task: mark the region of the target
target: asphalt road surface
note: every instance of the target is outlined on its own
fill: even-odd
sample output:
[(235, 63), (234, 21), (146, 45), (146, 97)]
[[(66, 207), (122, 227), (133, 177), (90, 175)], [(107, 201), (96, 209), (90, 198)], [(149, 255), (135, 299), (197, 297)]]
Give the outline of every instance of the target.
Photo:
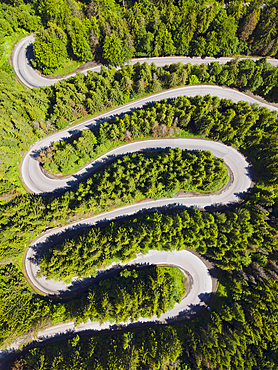
[[(35, 72), (29, 60), (26, 56), (27, 51), (35, 40), (34, 36), (32, 34), (21, 39), (15, 46), (12, 57), (13, 66), (19, 80), (25, 85), (30, 88), (34, 88), (42, 86), (49, 86), (61, 79), (57, 78), (48, 78), (41, 76)], [(149, 64), (154, 63), (158, 66), (162, 66), (180, 62), (184, 64), (190, 63), (193, 64), (197, 64), (210, 63), (216, 61), (222, 65), (235, 58), (227, 57), (218, 58), (210, 57), (203, 58), (199, 57), (178, 57), (160, 57), (146, 58), (132, 59), (128, 64), (134, 64), (139, 61), (142, 63), (146, 62)], [(278, 59), (273, 59), (269, 58), (268, 62), (275, 66), (278, 66)], [(82, 71), (82, 73), (86, 73), (89, 70), (96, 71), (96, 72), (100, 71), (100, 65), (93, 68)], [(76, 74), (72, 73), (63, 78), (67, 78)], [(251, 58), (257, 60), (261, 58)]]
[[(120, 217), (132, 215), (143, 210), (154, 210), (168, 205), (175, 206), (180, 205), (190, 207), (204, 208), (211, 205), (222, 205), (237, 202), (240, 198), (252, 185), (249, 166), (246, 160), (236, 149), (214, 141), (190, 138), (174, 138), (166, 139), (147, 140), (124, 145), (112, 150), (109, 154), (109, 159), (112, 151), (115, 156), (137, 151), (141, 149), (178, 147), (182, 149), (199, 150), (210, 150), (217, 157), (223, 158), (230, 171), (230, 182), (222, 191), (212, 195), (188, 196), (150, 201), (119, 208), (107, 213), (101, 214), (77, 223), (49, 231), (41, 236), (29, 247), (25, 256), (25, 270), (32, 285), (41, 292), (48, 295), (57, 294), (63, 291), (69, 291), (83, 288), (87, 281), (67, 286), (61, 281), (47, 280), (43, 278), (35, 278), (39, 268), (37, 263), (36, 254), (40, 254), (40, 250), (59, 240), (61, 233), (68, 233), (72, 230), (95, 224), (96, 222), (112, 220)], [(204, 305), (212, 292), (212, 280), (208, 270), (200, 259), (188, 251), (161, 252), (153, 251), (145, 256), (140, 256), (134, 261), (129, 263), (170, 264), (176, 266), (189, 273), (193, 280), (190, 292), (186, 298), (172, 310), (161, 316), (159, 321), (163, 321), (168, 318), (177, 316), (179, 312), (187, 313), (195, 307)], [(89, 322), (75, 328), (73, 323), (60, 324), (39, 332), (38, 336), (44, 338), (70, 329), (77, 331), (88, 329), (100, 330), (108, 328), (111, 324), (107, 322), (100, 327), (98, 323)], [(33, 182), (33, 192), (36, 187), (45, 191), (54, 191), (55, 187), (51, 189), (47, 188), (49, 179), (45, 177), (38, 167), (38, 174), (41, 178), (41, 182), (36, 183), (37, 179), (32, 179), (33, 173), (29, 171), (28, 166), (24, 165), (22, 171), (23, 178), (26, 184), (25, 172)], [(88, 166), (92, 171), (107, 160), (107, 155), (104, 156)], [(64, 181), (72, 181), (71, 177), (70, 180), (51, 180), (50, 184), (54, 183), (56, 187), (67, 186)], [(139, 320), (150, 322), (159, 320), (155, 317), (151, 319)], [(26, 155), (25, 160), (32, 156)]]
[[(212, 282), (212, 278), (205, 264), (195, 255), (187, 250), (168, 252), (152, 250), (146, 255), (140, 255), (135, 259), (122, 265), (132, 265), (136, 264), (141, 265), (173, 265), (181, 269), (192, 283), (188, 293), (185, 297), (170, 310), (163, 314), (158, 319), (155, 315), (151, 318), (140, 318), (138, 322), (143, 323), (164, 322), (169, 319), (181, 316), (195, 314), (196, 307), (202, 307), (209, 299), (213, 289)], [(70, 330), (78, 331), (89, 330), (101, 330), (108, 329), (115, 324), (107, 322), (101, 325), (97, 322), (89, 322), (79, 325), (75, 328), (73, 322), (59, 324), (43, 330), (38, 333), (38, 338), (44, 338)], [(42, 278), (31, 282), (35, 283), (37, 288), (42, 288), (45, 293), (49, 293), (53, 287), (64, 290), (65, 286), (61, 283), (56, 286), (49, 281), (45, 284)], [(129, 321), (118, 325), (126, 326), (131, 325)], [(77, 289), (82, 287), (82, 283), (78, 283)], [(29, 278), (32, 277), (33, 269), (30, 275), (28, 271)]]
[[(111, 156), (117, 156), (145, 149), (173, 148), (178, 147), (182, 149), (197, 150), (209, 150), (217, 157), (223, 158), (230, 171), (230, 180), (228, 185), (218, 193), (213, 195), (189, 196), (146, 202), (123, 207), (61, 228), (54, 229), (42, 235), (30, 245), (25, 256), (25, 266), (28, 277), (33, 285), (43, 293), (49, 295), (81, 288), (87, 284), (89, 280), (75, 282), (71, 285), (66, 285), (62, 282), (35, 278), (39, 267), (34, 260), (35, 255), (45, 247), (49, 247), (49, 238), (60, 238), (62, 232), (70, 232), (74, 229), (94, 224), (100, 221), (113, 219), (134, 214), (142, 210), (156, 209), (169, 205), (180, 205), (190, 207), (204, 208), (211, 205), (221, 205), (237, 202), (252, 184), (249, 165), (243, 156), (235, 149), (220, 143), (202, 139), (184, 138), (146, 140), (124, 145), (114, 149), (107, 154)], [(45, 138), (34, 144), (26, 154), (22, 162), (21, 171), (22, 178), (27, 188), (32, 192), (39, 194), (49, 193), (59, 189), (64, 189), (71, 186), (90, 171), (94, 171), (109, 159), (106, 154), (67, 179), (50, 179), (42, 173), (36, 159), (39, 152), (56, 141), (69, 137), (77, 132), (115, 116), (164, 98), (173, 98), (183, 95), (192, 96), (209, 94), (237, 102), (243, 100), (249, 103), (258, 103), (272, 110), (278, 110), (272, 106), (260, 102), (242, 93), (227, 88), (199, 85), (174, 89), (138, 100), (65, 130), (56, 133)], [(204, 305), (212, 291), (212, 278), (206, 265), (195, 255), (188, 251), (182, 251), (164, 252), (152, 251), (145, 256), (141, 255), (127, 264), (170, 264), (179, 267), (193, 280), (188, 295), (170, 311), (161, 316), (160, 321), (164, 321), (181, 313), (189, 314), (193, 312), (192, 308)], [(13, 64), (18, 78), (27, 86), (31, 88), (50, 84), (57, 81), (54, 79), (47, 79), (38, 75), (27, 62), (26, 55), (26, 46), (33, 42), (33, 36), (28, 36), (18, 43), (13, 54)], [(43, 330), (38, 333), (38, 337), (42, 339), (71, 330), (75, 331), (92, 330), (102, 330), (110, 327), (111, 323), (101, 324), (88, 322), (74, 328), (74, 323), (59, 324)], [(204, 60), (200, 58), (168, 57), (170, 58), (153, 58), (143, 59), (149, 62), (155, 62), (158, 66), (180, 61), (186, 63), (201, 63), (216, 60), (208, 57)], [(139, 319), (140, 322), (157, 322), (158, 318), (154, 317), (150, 319)], [(231, 58), (219, 58), (218, 62), (225, 63)], [(270, 61), (277, 64), (277, 60)], [(133, 59), (132, 63), (138, 61)]]
[[(89, 170), (93, 170), (106, 160), (104, 155), (96, 161), (76, 173), (76, 174), (65, 179), (50, 179), (43, 174), (36, 158), (40, 151), (52, 145), (54, 142), (68, 138), (84, 129), (98, 125), (103, 121), (108, 120), (117, 115), (130, 112), (134, 109), (141, 108), (146, 105), (164, 99), (174, 98), (185, 95), (190, 96), (194, 96), (199, 95), (204, 96), (208, 94), (222, 98), (231, 99), (234, 103), (243, 100), (251, 104), (256, 103), (269, 109), (278, 111), (278, 109), (266, 103), (259, 102), (255, 99), (235, 90), (222, 87), (207, 85), (197, 85), (178, 88), (170, 90), (140, 99), (110, 111), (61, 131), (55, 133), (44, 138), (33, 145), (24, 157), (21, 166), (21, 176), (26, 187), (32, 192), (38, 194), (44, 194), (68, 187), (79, 181), (81, 177), (87, 174)], [(126, 145), (113, 150), (109, 154), (114, 156), (140, 150), (144, 148), (177, 147), (181, 139), (163, 139), (159, 141), (145, 141), (144, 144), (139, 142)], [(191, 139), (187, 139), (186, 145), (190, 145), (190, 149), (197, 149), (200, 144), (199, 150), (209, 150), (213, 151), (214, 147), (217, 148), (215, 153), (216, 157), (219, 144), (204, 144), (202, 140), (196, 141), (196, 146)]]

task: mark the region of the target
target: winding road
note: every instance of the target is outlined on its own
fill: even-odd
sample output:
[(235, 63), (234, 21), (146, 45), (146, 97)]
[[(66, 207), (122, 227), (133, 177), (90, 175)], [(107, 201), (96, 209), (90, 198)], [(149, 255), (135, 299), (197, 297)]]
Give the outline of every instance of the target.
[[(108, 213), (101, 214), (76, 223), (48, 231), (42, 235), (31, 244), (27, 250), (24, 262), (27, 275), (32, 285), (38, 290), (47, 295), (56, 294), (62, 291), (78, 289), (88, 283), (88, 280), (75, 282), (71, 285), (66, 285), (62, 282), (40, 278), (36, 278), (38, 267), (34, 257), (53, 242), (53, 238), (57, 242), (63, 233), (93, 225), (101, 221), (110, 220), (134, 214), (143, 210), (158, 209), (168, 205), (204, 208), (213, 205), (220, 205), (238, 202), (242, 194), (249, 190), (252, 184), (249, 165), (245, 158), (235, 149), (218, 142), (208, 140), (188, 138), (154, 139), (135, 142), (117, 147), (99, 158), (70, 177), (63, 179), (51, 179), (43, 174), (36, 158), (39, 152), (49, 146), (55, 141), (62, 140), (87, 128), (97, 125), (113, 116), (121, 114), (165, 98), (173, 98), (183, 95), (192, 96), (209, 94), (237, 102), (243, 100), (251, 104), (256, 103), (278, 112), (278, 108), (259, 102), (253, 98), (232, 89), (215, 86), (198, 85), (174, 89), (141, 99), (112, 110), (101, 115), (49, 136), (35, 143), (25, 155), (21, 167), (21, 173), (24, 184), (32, 192), (38, 194), (45, 194), (70, 187), (84, 176), (113, 158), (125, 154), (148, 149), (175, 148), (194, 150), (209, 150), (217, 157), (223, 158), (230, 171), (230, 183), (221, 191), (212, 195), (202, 195), (197, 197), (187, 196), (148, 202), (136, 204), (116, 209)], [(213, 290), (213, 280), (206, 265), (196, 255), (189, 251), (182, 251), (164, 252), (152, 251), (145, 256), (141, 255), (127, 264), (169, 264), (174, 265), (185, 271), (192, 280), (192, 284), (188, 295), (170, 311), (161, 316), (160, 321), (164, 321), (181, 313), (188, 314), (192, 312), (192, 307), (204, 305)], [(31, 35), (19, 41), (13, 52), (13, 65), (17, 76), (27, 87), (31, 88), (53, 84), (58, 79), (48, 79), (39, 75), (33, 70), (26, 57), (26, 47), (33, 42), (33, 36)], [(74, 328), (74, 323), (59, 324), (43, 330), (38, 333), (38, 338), (44, 339), (69, 330), (79, 331), (88, 330), (102, 330), (110, 327), (111, 323), (105, 323), (101, 326), (97, 323), (87, 322)], [(232, 58), (208, 58), (204, 60), (200, 58), (171, 57), (167, 58), (152, 58), (140, 59), (160, 66), (177, 62), (197, 64), (214, 61), (225, 63)], [(150, 319), (140, 319), (140, 321), (153, 322), (159, 320), (155, 317)], [(269, 60), (274, 65), (278, 65), (278, 60)], [(98, 71), (100, 67), (96, 67), (92, 70)], [(132, 60), (133, 64), (139, 60)]]
[[(173, 89), (137, 100), (115, 109), (113, 109), (95, 118), (90, 119), (66, 129), (55, 133), (44, 138), (33, 145), (25, 155), (21, 165), (21, 173), (24, 184), (31, 192), (38, 194), (43, 194), (52, 192), (58, 189), (64, 189), (79, 181), (81, 177), (87, 174), (89, 170), (95, 169), (107, 159), (107, 155), (113, 156), (141, 150), (145, 148), (176, 147), (178, 146), (179, 139), (162, 139), (159, 141), (147, 141), (134, 143), (125, 145), (113, 150), (88, 166), (77, 172), (76, 174), (65, 179), (50, 179), (43, 174), (40, 168), (39, 163), (36, 159), (40, 151), (50, 146), (55, 142), (68, 138), (80, 132), (85, 129), (97, 126), (101, 123), (118, 115), (130, 112), (135, 109), (139, 109), (146, 105), (168, 98), (175, 98), (179, 96), (194, 96), (199, 95), (204, 96), (208, 94), (225, 99), (230, 99), (236, 103), (242, 100), (246, 101), (251, 104), (257, 103), (272, 110), (278, 111), (278, 108), (265, 103), (260, 103), (255, 99), (235, 90), (218, 86), (208, 85), (199, 85), (195, 86), (189, 86)], [(197, 145), (191, 139), (187, 139), (186, 143), (189, 147), (182, 145), (182, 149), (188, 149), (211, 150), (216, 157), (219, 144), (213, 144), (210, 140), (209, 144), (204, 144), (203, 140), (195, 141)], [(225, 154), (221, 153), (219, 157), (223, 158)], [(216, 151), (214, 153), (214, 146)]]
[[(18, 78), (24, 85), (30, 88), (35, 88), (43, 86), (49, 86), (61, 80), (74, 76), (76, 73), (70, 74), (62, 78), (47, 78), (40, 75), (33, 69), (29, 59), (26, 58), (26, 52), (32, 45), (35, 40), (34, 34), (32, 34), (21, 39), (16, 45), (13, 51), (12, 59), (13, 67)], [(148, 64), (155, 63), (158, 67), (162, 67), (162, 66), (180, 62), (184, 64), (190, 63), (193, 64), (199, 64), (215, 62), (215, 61), (221, 63), (222, 65), (235, 58), (227, 57), (223, 57), (219, 58), (209, 57), (204, 58), (200, 57), (194, 57), (173, 56), (169, 57), (157, 57), (133, 59), (127, 64), (134, 64), (138, 62), (147, 62)], [(101, 66), (98, 66), (83, 70), (82, 73), (86, 73), (90, 70), (96, 72), (100, 71)], [(268, 62), (274, 66), (278, 66), (278, 59), (273, 59), (269, 58)], [(257, 60), (261, 58), (251, 58)], [(240, 58), (244, 60), (248, 58)]]

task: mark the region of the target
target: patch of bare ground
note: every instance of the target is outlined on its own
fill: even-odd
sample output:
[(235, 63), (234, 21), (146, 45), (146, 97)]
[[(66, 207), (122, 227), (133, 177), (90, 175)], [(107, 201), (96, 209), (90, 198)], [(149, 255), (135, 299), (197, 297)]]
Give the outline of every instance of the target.
[(14, 189), (13, 189), (7, 193), (1, 195), (0, 197), (0, 201), (3, 201), (7, 202), (12, 200), (21, 194)]
[(70, 77), (73, 74), (77, 72), (81, 72), (86, 70), (102, 65), (94, 61), (90, 61), (81, 65), (76, 68), (71, 72), (67, 74), (63, 75), (55, 76), (45, 75), (38, 70), (34, 68), (34, 69), (38, 75), (42, 76), (48, 79), (53, 79)]

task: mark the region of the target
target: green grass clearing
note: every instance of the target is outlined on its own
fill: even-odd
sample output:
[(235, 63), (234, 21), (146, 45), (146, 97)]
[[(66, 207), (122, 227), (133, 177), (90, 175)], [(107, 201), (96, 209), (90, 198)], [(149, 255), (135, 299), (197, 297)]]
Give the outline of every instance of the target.
[(57, 69), (53, 72), (48, 75), (52, 76), (56, 76), (55, 77), (66, 75), (74, 71), (75, 69), (83, 64), (82, 62), (73, 60), (68, 60), (64, 65)]

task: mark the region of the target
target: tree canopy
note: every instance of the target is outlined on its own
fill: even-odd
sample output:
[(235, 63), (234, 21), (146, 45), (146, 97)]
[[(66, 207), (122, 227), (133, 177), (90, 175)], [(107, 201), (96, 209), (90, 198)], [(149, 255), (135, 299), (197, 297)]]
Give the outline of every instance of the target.
[[(75, 18), (86, 27), (88, 43), (96, 58), (101, 60), (104, 58), (110, 65), (120, 65), (132, 57), (177, 55), (196, 56), (232, 56), (240, 54), (248, 55), (252, 54), (266, 56), (264, 55), (276, 56), (278, 51), (277, 30), (277, 1), (273, 0), (269, 1), (262, 6), (260, 1), (254, 0), (247, 3), (240, 1), (228, 1), (224, 4), (215, 0), (208, 3), (204, 1), (149, 1), (143, 0), (118, 2), (114, 0), (106, 1), (95, 0), (83, 7), (78, 3), (72, 0), (65, 0), (61, 2), (43, 0), (36, 7), (46, 28), (49, 21), (54, 22), (65, 31)], [(68, 31), (69, 49), (74, 47), (74, 41)], [(79, 52), (74, 57), (81, 61), (85, 61)], [(41, 68), (39, 61), (40, 55), (36, 56), (37, 65)]]

